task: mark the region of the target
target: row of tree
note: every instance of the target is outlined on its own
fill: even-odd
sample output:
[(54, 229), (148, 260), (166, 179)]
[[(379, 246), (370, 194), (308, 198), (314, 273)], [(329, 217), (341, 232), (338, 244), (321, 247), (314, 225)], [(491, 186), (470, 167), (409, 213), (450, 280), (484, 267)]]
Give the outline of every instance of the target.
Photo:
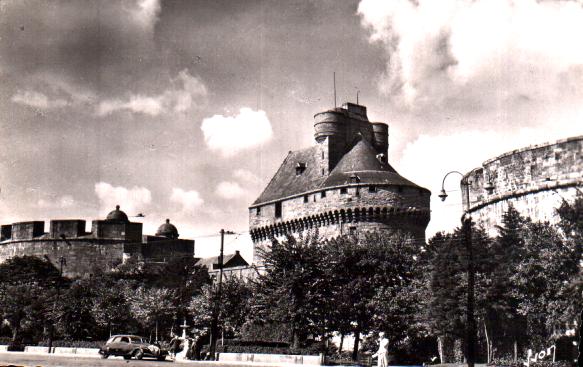
[[(196, 266), (193, 259), (186, 258), (163, 264), (126, 263), (112, 272), (95, 275), (87, 279), (66, 280), (47, 260), (27, 257), (14, 258), (0, 265), (0, 316), (11, 331), (12, 340), (58, 338), (103, 340), (111, 333), (136, 333), (166, 337), (184, 321), (200, 330), (209, 330), (214, 305), (218, 305), (221, 330), (236, 335), (254, 325), (268, 324), (288, 328), (291, 347), (298, 348), (313, 338), (326, 340), (335, 333), (354, 336), (353, 357), (358, 355), (360, 336), (385, 331), (392, 350), (426, 359), (439, 351), (443, 363), (453, 361), (465, 352), (465, 343), (468, 254), (463, 231), (459, 229), (451, 233), (439, 233), (426, 244), (401, 233), (375, 232), (323, 241), (315, 233), (274, 242), (269, 248), (259, 250), (266, 269), (247, 281), (229, 277), (224, 280), (221, 300), (216, 299), (216, 289), (206, 270)], [(572, 324), (582, 306), (580, 264), (583, 240), (583, 197), (578, 197), (573, 203), (565, 203), (556, 211), (560, 219), (558, 225), (534, 222), (521, 216), (512, 206), (504, 215), (496, 237), (489, 237), (483, 229), (473, 226), (471, 231), (475, 274), (476, 312), (480, 358), (484, 360), (505, 356), (517, 358), (527, 348), (544, 347)], [(433, 341), (432, 347), (426, 349), (427, 341)]]

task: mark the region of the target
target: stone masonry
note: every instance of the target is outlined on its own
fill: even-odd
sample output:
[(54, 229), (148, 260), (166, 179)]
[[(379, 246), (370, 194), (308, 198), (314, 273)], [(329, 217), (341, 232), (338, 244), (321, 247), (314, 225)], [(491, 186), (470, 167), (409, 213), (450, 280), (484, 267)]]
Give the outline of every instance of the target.
[(273, 238), (317, 228), (321, 237), (327, 238), (373, 230), (399, 230), (409, 233), (420, 242), (425, 241), (425, 230), (430, 218), (429, 204), (431, 192), (400, 176), (388, 162), (388, 125), (378, 122), (368, 122), (365, 106), (348, 103), (342, 107), (316, 114), (314, 122), (316, 145), (302, 150), (290, 152), (261, 195), (249, 208), (250, 233), (256, 247), (265, 245)]
[[(467, 173), (464, 178), (470, 181), (469, 199), (470, 203), (469, 209), (475, 221), (485, 227), (491, 235), (496, 234), (496, 225), (500, 224), (502, 215), (511, 203), (519, 212), (536, 220), (554, 222), (558, 221), (554, 210), (559, 207), (563, 199), (570, 200), (583, 188), (583, 135), (550, 143), (532, 146), (506, 153), (484, 162), (481, 166)], [(465, 187), (462, 187), (464, 206), (467, 207), (465, 191)]]

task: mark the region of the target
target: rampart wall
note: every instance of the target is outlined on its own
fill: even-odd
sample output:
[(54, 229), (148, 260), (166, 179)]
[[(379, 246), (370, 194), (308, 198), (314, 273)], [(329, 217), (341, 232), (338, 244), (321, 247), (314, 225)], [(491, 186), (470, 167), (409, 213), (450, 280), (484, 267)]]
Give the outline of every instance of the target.
[[(484, 162), (482, 166), (469, 172), (465, 177), (470, 182), (469, 197), (469, 208), (475, 220), (483, 225), (491, 234), (495, 233), (495, 226), (500, 223), (502, 214), (507, 210), (510, 203), (524, 215), (528, 215), (535, 220), (556, 222), (555, 210), (561, 203), (563, 199), (572, 199), (578, 191), (583, 189), (583, 135), (546, 144), (536, 145), (506, 153)], [(464, 205), (467, 205), (464, 186), (462, 192)]]
[(58, 269), (60, 266), (60, 258), (64, 259), (63, 271), (64, 275), (75, 277), (86, 276), (95, 272), (109, 270), (119, 265), (123, 262), (124, 250), (124, 244), (118, 241), (110, 240), (93, 240), (89, 241), (81, 239), (56, 240), (52, 239), (32, 239), (20, 241), (12, 241), (0, 243), (0, 263), (12, 257), (19, 256), (35, 256), (41, 258), (47, 257)]

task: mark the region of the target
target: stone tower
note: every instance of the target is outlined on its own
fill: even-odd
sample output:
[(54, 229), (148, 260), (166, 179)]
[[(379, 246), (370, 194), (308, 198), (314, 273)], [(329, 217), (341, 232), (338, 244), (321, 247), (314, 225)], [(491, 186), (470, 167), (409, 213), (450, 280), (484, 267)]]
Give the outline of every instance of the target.
[(250, 232), (255, 247), (268, 243), (273, 238), (289, 233), (297, 233), (317, 227), (322, 238), (329, 238), (344, 234), (354, 234), (368, 230), (400, 230), (409, 233), (420, 242), (425, 240), (425, 230), (430, 218), (430, 191), (415, 184), (399, 175), (388, 162), (388, 124), (368, 120), (365, 106), (347, 103), (341, 107), (316, 114), (314, 123), (316, 144), (306, 149), (290, 152), (265, 189), (249, 208)]

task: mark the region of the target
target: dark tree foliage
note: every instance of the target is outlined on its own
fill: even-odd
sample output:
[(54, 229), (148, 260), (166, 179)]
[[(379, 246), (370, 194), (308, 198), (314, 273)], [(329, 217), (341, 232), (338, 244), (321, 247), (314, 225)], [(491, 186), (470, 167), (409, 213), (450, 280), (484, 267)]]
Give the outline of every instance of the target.
[[(518, 284), (514, 275), (521, 261), (526, 256), (525, 242), (523, 237), (526, 226), (529, 221), (521, 215), (513, 206), (509, 205), (508, 210), (502, 214), (502, 224), (497, 227), (499, 235), (492, 243), (491, 254), (492, 266), (490, 278), (491, 283), (486, 291), (485, 304), (485, 314), (484, 325), (491, 346), (495, 340), (497, 349), (504, 353), (512, 353), (515, 361), (518, 356), (518, 345), (525, 342), (523, 331), (526, 325), (526, 321), (523, 316), (519, 314), (518, 309), (520, 297), (517, 291)], [(490, 347), (490, 358), (494, 357)], [(504, 346), (512, 346), (511, 349), (506, 347), (504, 351)]]
[(247, 320), (249, 313), (249, 303), (252, 296), (252, 292), (251, 285), (244, 280), (233, 276), (228, 276), (223, 279), (222, 283), (221, 298), (217, 300), (217, 283), (206, 285), (202, 288), (202, 291), (193, 297), (190, 303), (190, 308), (193, 315), (194, 326), (199, 329), (209, 329), (211, 325), (213, 307), (218, 306), (218, 328), (229, 335), (239, 335), (243, 325)]
[(271, 246), (265, 249), (259, 249), (259, 255), (266, 267), (265, 273), (258, 276), (252, 283), (255, 298), (252, 305), (251, 317), (282, 323), (290, 326), (294, 348), (298, 348), (310, 333), (318, 335), (321, 331), (323, 322), (326, 318), (327, 304), (330, 290), (326, 285), (325, 271), (322, 262), (325, 257), (325, 250), (316, 233), (296, 238), (291, 235), (281, 242), (274, 240)]
[[(429, 240), (422, 258), (426, 274), (425, 293), (428, 299), (422, 314), (429, 332), (438, 338), (442, 363), (454, 362), (454, 344), (455, 340), (461, 340), (465, 345), (467, 323), (468, 255), (462, 229), (458, 228), (452, 233), (438, 233)], [(472, 224), (471, 231), (475, 278), (474, 290), (475, 300), (475, 320), (483, 320), (485, 312), (484, 307), (486, 290), (489, 285), (492, 264), (490, 254), (491, 241), (483, 229)]]
[[(328, 265), (327, 277), (330, 281), (333, 290), (330, 315), (330, 329), (348, 333), (354, 333), (357, 341), (361, 335), (374, 331), (384, 331), (394, 347), (404, 341), (407, 335), (413, 334), (416, 323), (415, 317), (419, 303), (419, 295), (413, 281), (417, 276), (417, 258), (420, 253), (420, 245), (407, 236), (400, 233), (371, 232), (363, 234), (360, 238), (346, 236), (331, 240), (326, 246), (327, 259), (325, 263)], [(354, 343), (353, 358), (356, 358), (358, 343)]]
[(29, 256), (13, 257), (0, 265), (0, 318), (7, 321), (12, 331), (12, 340), (15, 344), (20, 341), (20, 333), (24, 327), (31, 335), (40, 336), (45, 329), (56, 321), (52, 317), (55, 304), (55, 298), (59, 289), (64, 289), (67, 285), (68, 281), (60, 275), (59, 271), (47, 260)]

